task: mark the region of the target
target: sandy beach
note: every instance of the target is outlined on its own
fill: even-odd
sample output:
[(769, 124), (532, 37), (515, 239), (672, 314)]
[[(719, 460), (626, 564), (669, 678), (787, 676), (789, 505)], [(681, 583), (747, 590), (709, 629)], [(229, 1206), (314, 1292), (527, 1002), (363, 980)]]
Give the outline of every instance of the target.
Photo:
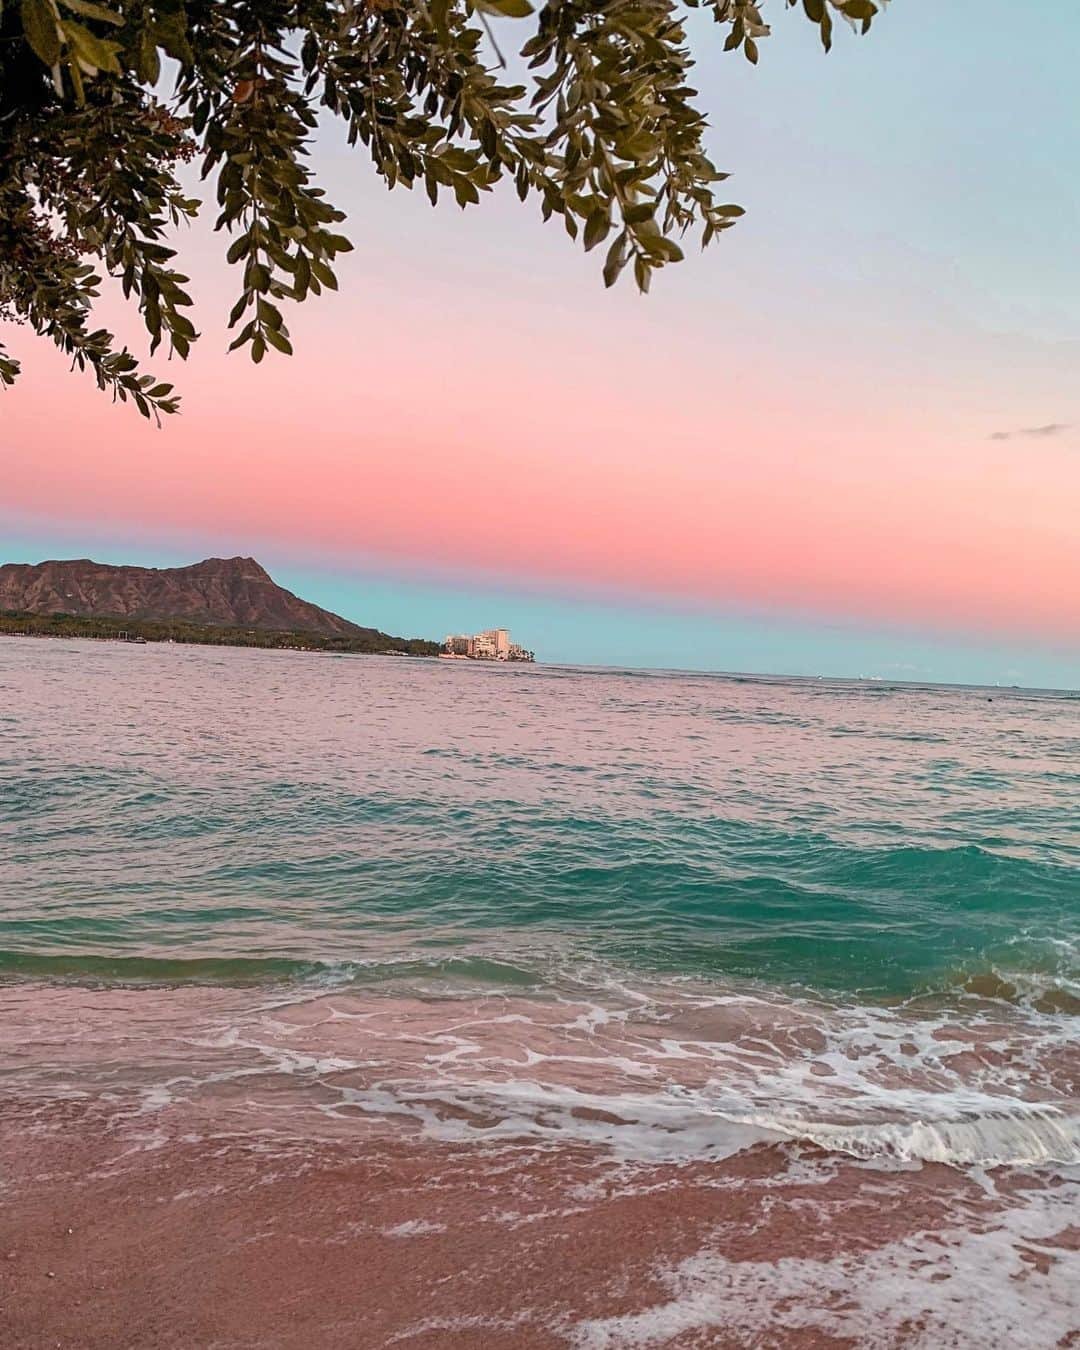
[[(338, 995), (266, 1006), (263, 994), (212, 990), (100, 990), (22, 985), (7, 988), (0, 1051), (9, 1070), (0, 1084), (0, 1341), (6, 1350), (149, 1350), (160, 1347), (248, 1350), (369, 1350), (398, 1345), (427, 1350), (591, 1350), (759, 1348), (988, 1346), (1069, 1347), (1080, 1344), (1074, 1306), (1080, 1251), (1076, 1169), (980, 1168), (846, 1156), (802, 1140), (761, 1139), (677, 1114), (679, 1088), (627, 1090), (655, 1035), (674, 1035), (674, 1023), (590, 1027), (574, 1007), (548, 1008), (523, 1000), (424, 1002)], [(757, 1036), (744, 1006), (694, 1013), (669, 1055), (691, 1095), (708, 1049), (729, 1054)], [(610, 1068), (607, 1096), (578, 1090), (585, 1052), (623, 1066), (627, 1084)], [(778, 1041), (811, 1032), (780, 1020), (762, 1031)]]
[[(228, 1346), (267, 1350), (480, 1347), (502, 1350), (620, 1346), (817, 1348), (879, 1344), (975, 1344), (975, 1340), (935, 1341), (936, 1320), (959, 1270), (947, 1236), (958, 1204), (974, 1212), (986, 1198), (977, 1186), (944, 1168), (926, 1168), (891, 1184), (874, 1172), (841, 1165), (826, 1179), (806, 1162), (764, 1147), (717, 1166), (618, 1167), (584, 1150), (544, 1152), (437, 1146), (387, 1136), (364, 1144), (261, 1145), (258, 1138), (187, 1142), (183, 1112), (157, 1124), (157, 1138), (141, 1141), (106, 1125), (97, 1109), (66, 1103), (32, 1116), (6, 1106), (0, 1124), (7, 1182), (0, 1219), (0, 1306), (7, 1350)], [(927, 1272), (906, 1321), (887, 1314), (877, 1333), (860, 1324), (869, 1275), (911, 1281), (916, 1271), (895, 1268), (904, 1241), (943, 1229), (920, 1263)], [(1073, 1224), (1026, 1247), (1001, 1273), (1019, 1300), (1040, 1290), (1051, 1267), (1080, 1260), (1080, 1227)], [(1071, 1347), (1080, 1340), (1046, 1319), (1027, 1345)], [(980, 1310), (972, 1307), (972, 1332), (997, 1343)]]

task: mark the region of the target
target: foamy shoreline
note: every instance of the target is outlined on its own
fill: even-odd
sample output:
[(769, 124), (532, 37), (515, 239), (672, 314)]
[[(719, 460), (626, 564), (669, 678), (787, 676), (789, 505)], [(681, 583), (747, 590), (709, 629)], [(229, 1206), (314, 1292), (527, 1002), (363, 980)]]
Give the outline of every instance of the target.
[(1057, 1345), (1080, 1325), (1080, 1174), (1068, 1106), (1079, 1053), (1063, 1019), (1002, 1004), (978, 1017), (833, 1007), (739, 992), (628, 985), (588, 999), (531, 993), (441, 996), (321, 988), (115, 987), (18, 982), (0, 986), (0, 1153), (5, 1165), (0, 1247), (5, 1350), (60, 1344), (95, 1350), (198, 1346), (362, 1350), (392, 1346), (589, 1350), (643, 1347), (961, 1347)]
[(931, 1164), (885, 1172), (795, 1146), (759, 1146), (715, 1164), (620, 1164), (595, 1149), (439, 1144), (396, 1131), (351, 1139), (305, 1141), (208, 1129), (208, 1119), (180, 1104), (121, 1123), (93, 1101), (13, 1102), (0, 1106), (0, 1144), (5, 1162), (4, 1206), (0, 1212), (0, 1317), (6, 1350), (35, 1350), (59, 1344), (94, 1350), (205, 1346), (272, 1350), (483, 1347), (487, 1350), (614, 1350), (618, 1347), (879, 1347), (1043, 1347), (1062, 1343), (1079, 1322), (1080, 1235), (1074, 1226), (1080, 1179), (1016, 1174), (993, 1181)]

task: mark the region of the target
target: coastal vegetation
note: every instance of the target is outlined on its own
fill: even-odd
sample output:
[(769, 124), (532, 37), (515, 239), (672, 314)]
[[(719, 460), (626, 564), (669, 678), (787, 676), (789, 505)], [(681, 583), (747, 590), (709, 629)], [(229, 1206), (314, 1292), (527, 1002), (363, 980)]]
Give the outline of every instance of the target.
[(348, 637), (297, 631), (271, 630), (201, 624), (172, 619), (140, 620), (123, 617), (87, 617), (61, 613), (46, 615), (17, 611), (0, 611), (0, 636), (111, 639), (115, 640), (122, 634), (130, 641), (157, 642), (347, 653), (387, 654), (411, 656), (436, 656), (440, 645), (427, 639), (394, 637), (373, 629), (362, 629)]
[[(74, 0), (20, 0), (0, 5), (0, 315), (52, 341), (104, 389), (150, 418), (177, 410), (175, 387), (140, 371), (136, 357), (92, 318), (105, 273), (140, 311), (152, 354), (162, 343), (183, 359), (197, 338), (187, 280), (167, 239), (174, 227), (195, 217), (202, 206), (185, 187), (183, 165), (195, 159), (216, 203), (215, 228), (229, 236), (226, 259), (239, 270), (239, 293), (227, 323), (253, 360), (293, 350), (282, 306), (337, 287), (333, 262), (354, 244), (340, 229), (344, 217), (314, 180), (309, 154), (320, 117), (340, 119), (351, 145), (362, 144), (381, 180), (468, 207), (502, 181), (590, 250), (603, 246), (602, 280), (610, 287), (624, 271), (645, 292), (656, 269), (683, 259), (682, 238), (693, 234), (706, 246), (743, 214), (718, 188), (725, 178), (704, 150), (706, 119), (694, 87), (686, 24), (691, 10), (706, 10), (723, 32), (723, 48), (756, 64), (767, 26), (763, 0), (549, 0), (538, 8), (529, 0)], [(829, 49), (837, 19), (865, 32), (888, 0), (774, 0), (773, 11), (800, 7)], [(0, 345), (0, 386), (15, 382), (20, 362)], [(511, 76), (499, 44), (512, 46), (519, 59)]]

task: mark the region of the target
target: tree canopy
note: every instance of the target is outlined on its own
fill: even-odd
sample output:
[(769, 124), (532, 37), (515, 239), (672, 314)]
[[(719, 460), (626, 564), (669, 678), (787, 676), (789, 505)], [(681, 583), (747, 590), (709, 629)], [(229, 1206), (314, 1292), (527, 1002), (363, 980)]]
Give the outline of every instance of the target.
[[(51, 340), (108, 390), (149, 417), (177, 410), (174, 387), (140, 371), (135, 356), (92, 318), (105, 273), (140, 311), (152, 354), (162, 344), (182, 359), (198, 337), (172, 237), (202, 206), (183, 187), (184, 164), (195, 160), (215, 195), (215, 228), (229, 236), (227, 259), (239, 269), (239, 295), (228, 318), (233, 348), (246, 348), (253, 360), (293, 350), (282, 306), (337, 287), (334, 259), (352, 247), (337, 209), (314, 179), (308, 156), (320, 116), (338, 118), (388, 187), (421, 188), (434, 204), (448, 197), (467, 208), (505, 179), (589, 250), (603, 245), (602, 279), (610, 287), (625, 270), (645, 292), (656, 269), (683, 258), (680, 240), (692, 230), (706, 246), (743, 212), (717, 194), (724, 178), (703, 150), (706, 117), (688, 80), (693, 66), (685, 30), (688, 9), (707, 9), (724, 32), (723, 47), (756, 64), (764, 36), (763, 0), (550, 0), (538, 8), (522, 0), (0, 0), (0, 314)], [(800, 7), (829, 49), (836, 18), (865, 33), (887, 0), (774, 0), (775, 7)], [(499, 46), (520, 34), (525, 83), (512, 83)], [(13, 384), (20, 363), (0, 346), (0, 384)]]

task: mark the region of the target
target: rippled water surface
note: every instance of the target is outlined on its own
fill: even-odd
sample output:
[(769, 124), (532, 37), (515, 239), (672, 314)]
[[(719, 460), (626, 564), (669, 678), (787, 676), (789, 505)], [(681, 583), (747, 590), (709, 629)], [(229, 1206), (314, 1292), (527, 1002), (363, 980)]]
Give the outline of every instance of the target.
[[(104, 1176), (206, 1145), (183, 1195), (238, 1195), (202, 1175), (254, 1140), (283, 1176), (296, 1149), (360, 1148), (402, 1139), (478, 1159), (463, 1212), (431, 1219), (443, 1191), (405, 1196), (418, 1209), (398, 1231), (431, 1242), (514, 1216), (506, 1194), (543, 1164), (556, 1249), (564, 1217), (622, 1194), (652, 1213), (650, 1195), (677, 1192), (700, 1228), (651, 1251), (663, 1299), (626, 1313), (620, 1248), (605, 1255), (589, 1298), (549, 1286), (534, 1343), (606, 1347), (687, 1344), (987, 1346), (1074, 1345), (1080, 1318), (1080, 696), (1062, 693), (548, 668), (81, 642), (10, 640), (0, 643), (0, 1107), (27, 1148), (78, 1127), (115, 1147)], [(829, 1253), (803, 1236), (834, 1233)]]
[(995, 970), (1025, 991), (1075, 996), (1080, 828), (1080, 697), (1058, 694), (450, 663), (156, 646), (8, 640), (0, 648), (0, 963), (11, 970), (233, 979), (349, 965), (376, 973), (406, 961), (518, 984), (545, 980), (569, 962), (600, 959), (626, 971), (728, 977), (876, 998), (949, 988)]
[[(1080, 698), (1058, 693), (488, 665), (104, 643), (10, 640), (0, 646), (0, 795), (0, 967), (14, 1001), (46, 988), (156, 987), (119, 1017), (51, 1001), (40, 1030), (53, 1046), (67, 1039), (86, 1073), (99, 1045), (122, 1043), (125, 1063), (138, 1064), (140, 1038), (188, 1047), (197, 1008), (245, 1073), (257, 1063), (317, 1083), (319, 1111), (390, 1109), (434, 1131), (470, 1112), (522, 1134), (564, 1132), (663, 1156), (742, 1147), (750, 1137), (804, 1138), (854, 1154), (993, 1164), (1080, 1160), (1076, 1036), (1080, 1021)], [(616, 1113), (620, 1126), (582, 1125), (582, 1109)], [(27, 1069), (25, 1002), (11, 1020)], [(226, 991), (225, 1001), (180, 998), (183, 988)], [(232, 1072), (210, 1055), (213, 1082)]]

